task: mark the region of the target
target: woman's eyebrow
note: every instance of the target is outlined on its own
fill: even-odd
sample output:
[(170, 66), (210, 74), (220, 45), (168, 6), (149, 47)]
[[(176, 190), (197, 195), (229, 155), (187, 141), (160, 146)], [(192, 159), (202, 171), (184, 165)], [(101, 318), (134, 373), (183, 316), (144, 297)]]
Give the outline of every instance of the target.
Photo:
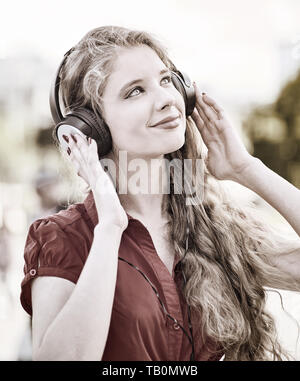
[[(136, 79), (127, 83), (121, 88), (120, 93), (121, 94), (129, 87), (133, 85), (143, 81), (143, 79)], [(170, 73), (170, 70), (166, 68), (167, 69), (162, 69), (159, 74), (160, 75), (162, 75), (166, 73)]]

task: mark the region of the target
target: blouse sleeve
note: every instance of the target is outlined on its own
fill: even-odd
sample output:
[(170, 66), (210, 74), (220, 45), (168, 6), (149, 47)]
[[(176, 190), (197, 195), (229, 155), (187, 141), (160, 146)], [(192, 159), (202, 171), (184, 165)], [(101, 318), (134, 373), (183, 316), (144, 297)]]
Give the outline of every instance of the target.
[(31, 288), (31, 283), (34, 278), (38, 276), (54, 276), (64, 278), (76, 284), (84, 264), (82, 259), (78, 252), (79, 246), (75, 239), (67, 233), (55, 222), (49, 219), (39, 219), (32, 223), (30, 226), (25, 245), (24, 252), (24, 258), (25, 262), (23, 270), (25, 275), (21, 283), (21, 289), (20, 300), (22, 306), (28, 314), (32, 315)]

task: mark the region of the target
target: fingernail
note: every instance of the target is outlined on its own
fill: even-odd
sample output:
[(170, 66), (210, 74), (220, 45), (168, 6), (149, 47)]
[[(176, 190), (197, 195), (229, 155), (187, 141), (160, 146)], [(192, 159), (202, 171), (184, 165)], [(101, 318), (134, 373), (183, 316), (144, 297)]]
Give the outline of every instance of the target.
[(67, 143), (69, 143), (69, 139), (66, 135), (62, 135), (64, 139)]
[(67, 150), (68, 155), (72, 154), (71, 153), (71, 150), (69, 146)]
[(71, 134), (71, 136), (75, 143), (77, 143), (77, 140), (73, 134)]

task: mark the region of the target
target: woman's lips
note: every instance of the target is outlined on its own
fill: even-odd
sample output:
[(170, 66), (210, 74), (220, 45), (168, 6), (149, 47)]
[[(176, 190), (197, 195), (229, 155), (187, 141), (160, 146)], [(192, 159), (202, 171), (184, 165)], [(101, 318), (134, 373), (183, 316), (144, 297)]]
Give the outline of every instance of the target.
[(166, 122), (158, 124), (159, 125), (154, 126), (154, 128), (167, 129), (171, 129), (175, 128), (179, 126), (179, 117), (177, 117), (177, 118), (171, 121)]

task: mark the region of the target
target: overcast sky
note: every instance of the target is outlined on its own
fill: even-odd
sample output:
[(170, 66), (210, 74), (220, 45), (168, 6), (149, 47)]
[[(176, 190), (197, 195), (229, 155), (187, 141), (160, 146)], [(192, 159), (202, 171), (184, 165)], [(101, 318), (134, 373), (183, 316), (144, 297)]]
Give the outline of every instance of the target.
[(140, 0), (80, 0), (11, 0), (2, 5), (0, 29), (1, 33), (0, 59), (13, 55), (36, 54), (46, 59), (55, 67), (61, 59), (63, 54), (89, 30), (100, 25), (119, 25), (135, 28), (141, 28), (153, 33), (167, 45), (172, 58), (179, 67), (200, 83), (203, 89), (226, 101), (267, 102), (273, 100), (283, 80), (294, 72), (296, 67), (300, 66), (300, 1), (296, 0), (161, 0), (144, 1)]

